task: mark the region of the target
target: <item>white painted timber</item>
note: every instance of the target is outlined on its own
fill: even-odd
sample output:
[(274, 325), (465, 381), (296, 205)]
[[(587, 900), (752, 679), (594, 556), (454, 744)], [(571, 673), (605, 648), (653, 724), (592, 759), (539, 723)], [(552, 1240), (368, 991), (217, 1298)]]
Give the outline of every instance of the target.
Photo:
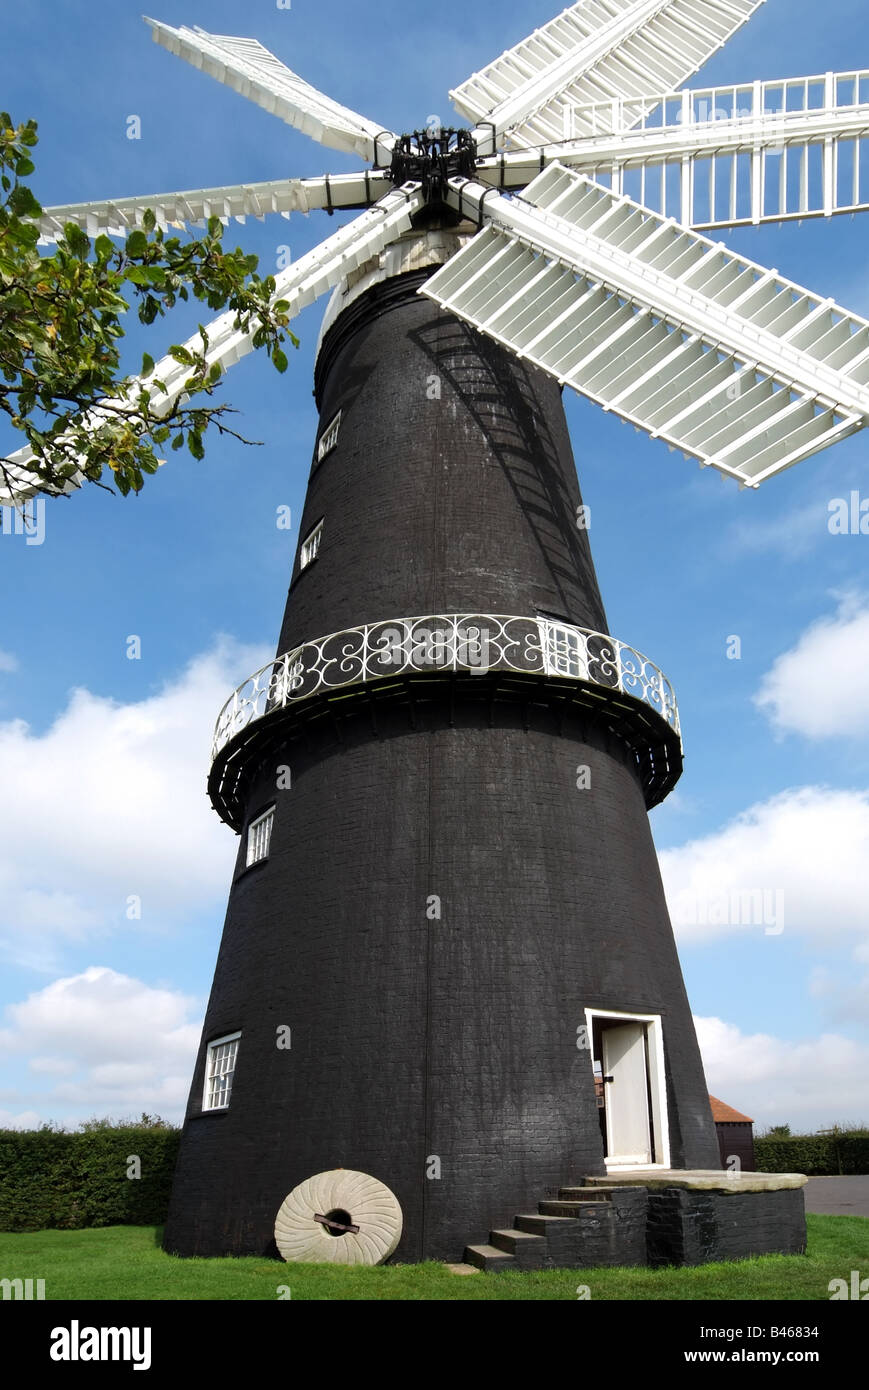
[(396, 137), (365, 117), (335, 102), (289, 69), (273, 54), (255, 39), (211, 34), (198, 26), (176, 28), (145, 17), (156, 42), (324, 145), (356, 154), (373, 163), (382, 163), (391, 152)]
[[(512, 145), (525, 148), (562, 140), (575, 106), (601, 100), (636, 99), (648, 92), (676, 90), (752, 16), (763, 0), (580, 0), (450, 93), (457, 109), (467, 118), (477, 122), (480, 141), (491, 140), (493, 124), (496, 138), (508, 136)], [(492, 144), (481, 143), (481, 149), (488, 153)]]
[(502, 196), (476, 182), (451, 180), (449, 200), (456, 209), (490, 224), (420, 289), (432, 299), (603, 406), (706, 465), (753, 486), (869, 423), (869, 322), (701, 236), (608, 191), (557, 163), (538, 175), (522, 198)]
[(121, 237), (140, 225), (146, 209), (152, 210), (160, 228), (204, 227), (211, 216), (218, 216), (225, 226), (231, 219), (243, 223), (249, 216), (262, 220), (269, 214), (278, 214), (285, 218), (296, 212), (305, 213), (330, 207), (336, 210), (367, 207), (389, 192), (391, 185), (387, 174), (373, 171), (299, 179), (289, 179), (200, 189), (183, 192), (154, 194), (122, 199), (48, 207), (39, 220), (41, 245), (54, 242), (62, 235), (66, 223), (73, 222), (93, 237), (102, 233)]
[[(273, 300), (287, 300), (290, 319), (337, 283), (344, 276), (378, 256), (388, 244), (410, 230), (413, 215), (423, 207), (424, 199), (419, 184), (409, 184), (389, 194), (276, 276)], [(143, 385), (153, 392), (152, 410), (164, 415), (182, 395), (191, 369), (168, 355), (159, 361), (148, 378), (130, 377), (125, 395), (134, 410), (136, 393)], [(226, 371), (251, 350), (256, 324), (247, 329), (236, 327), (236, 313), (230, 309), (206, 326), (208, 345), (204, 355), (208, 366), (217, 363)], [(20, 503), (44, 489), (38, 478), (26, 466), (34, 457), (28, 446), (8, 456), (7, 466), (14, 480), (11, 490), (0, 483), (0, 504)], [(95, 428), (116, 417), (124, 396), (95, 407), (87, 419)], [(190, 353), (200, 354), (204, 348), (198, 331), (183, 344)], [(154, 386), (162, 381), (165, 392)], [(73, 486), (82, 479), (73, 479)]]
[(531, 151), (510, 151), (479, 162), (476, 176), (483, 182), (506, 189), (523, 187), (545, 166), (556, 161), (579, 170), (610, 189), (699, 230), (869, 210), (869, 70), (646, 96), (640, 102), (610, 101), (575, 109), (573, 139)]

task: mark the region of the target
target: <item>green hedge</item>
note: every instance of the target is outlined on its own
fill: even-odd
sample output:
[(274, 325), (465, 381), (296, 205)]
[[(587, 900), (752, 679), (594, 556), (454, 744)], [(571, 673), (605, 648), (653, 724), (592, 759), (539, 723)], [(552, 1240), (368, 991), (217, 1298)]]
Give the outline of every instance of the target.
[[(0, 1130), (0, 1231), (24, 1231), (51, 1228), (67, 1229), (121, 1224), (138, 1225), (161, 1224), (165, 1219), (180, 1135), (180, 1130), (131, 1126), (70, 1133), (46, 1128), (34, 1131)], [(128, 1157), (136, 1154), (141, 1161), (141, 1178), (127, 1178)]]
[(784, 1138), (756, 1138), (754, 1144), (756, 1169), (762, 1172), (795, 1172), (810, 1175), (852, 1175), (869, 1173), (869, 1136), (815, 1135)]

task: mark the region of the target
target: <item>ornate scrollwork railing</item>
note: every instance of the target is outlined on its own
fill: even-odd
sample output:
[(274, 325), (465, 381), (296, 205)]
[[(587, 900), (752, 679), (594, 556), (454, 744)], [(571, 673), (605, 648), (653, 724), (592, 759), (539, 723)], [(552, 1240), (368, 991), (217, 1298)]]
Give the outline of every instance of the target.
[(241, 684), (222, 708), (215, 728), (212, 759), (251, 722), (295, 703), (338, 688), (413, 674), (513, 672), (588, 682), (645, 702), (679, 735), (678, 707), (671, 683), (656, 665), (635, 649), (610, 636), (549, 619), (486, 614), (450, 614), (386, 620), (334, 633), (309, 641), (264, 666)]

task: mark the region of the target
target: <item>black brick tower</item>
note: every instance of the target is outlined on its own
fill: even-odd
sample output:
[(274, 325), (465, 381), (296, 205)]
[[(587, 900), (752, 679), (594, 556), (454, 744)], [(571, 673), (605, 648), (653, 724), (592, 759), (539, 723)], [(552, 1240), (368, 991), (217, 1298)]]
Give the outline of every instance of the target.
[[(406, 618), (466, 614), (485, 632), (502, 633), (503, 615), (513, 616), (511, 657), (475, 666), (420, 656), (413, 669), (363, 668), (340, 638), (314, 655), (345, 662), (340, 683), (287, 702), (275, 694), (219, 748), (209, 787), (216, 807), (242, 838), (186, 1119), (165, 1238), (166, 1248), (185, 1255), (272, 1253), (275, 1212), (292, 1187), (327, 1168), (358, 1169), (388, 1184), (402, 1205), (405, 1230), (395, 1258), (460, 1260), (464, 1248), (564, 1183), (607, 1172), (590, 1050), (581, 1045), (586, 1012), (659, 1017), (667, 1102), (654, 1123), (654, 1160), (675, 1167), (718, 1168), (718, 1145), (646, 811), (672, 787), (682, 766), (678, 733), (649, 700), (617, 687), (611, 649), (598, 637), (586, 678), (541, 662), (538, 617), (607, 633), (558, 385), (416, 293), (426, 269), (372, 283), (335, 319), (324, 338), (315, 375), (321, 435), (341, 412), (336, 443), (318, 463), (316, 447), (299, 537), (323, 523), (319, 552), (303, 569), (297, 552), (277, 654), (371, 623), (387, 628)], [(230, 1103), (224, 1110), (202, 1110), (207, 1044), (240, 1032)], [(274, 805), (269, 854), (247, 868), (247, 826)], [(291, 1047), (275, 1045), (280, 1027), (291, 1029)], [(278, 787), (280, 768), (291, 768), (291, 786)]]

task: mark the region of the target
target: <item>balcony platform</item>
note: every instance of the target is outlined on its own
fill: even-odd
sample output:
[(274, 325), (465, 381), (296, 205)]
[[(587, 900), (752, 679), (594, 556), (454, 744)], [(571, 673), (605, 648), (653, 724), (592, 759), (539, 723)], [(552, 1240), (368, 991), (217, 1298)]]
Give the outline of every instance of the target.
[(551, 619), (480, 613), (448, 614), (384, 620), (314, 639), (282, 655), (249, 677), (226, 702), (216, 723), (208, 788), (212, 803), (224, 821), (240, 830), (249, 767), (325, 719), (335, 731), (360, 712), (376, 724), (376, 705), (405, 703), (414, 722), (421, 705), (448, 707), (451, 723), (461, 703), (549, 707), (561, 722), (566, 711), (573, 717), (593, 720), (621, 742), (636, 765), (648, 809), (662, 801), (682, 773), (682, 746), (678, 709), (672, 685), (661, 670), (643, 654), (612, 636)]

